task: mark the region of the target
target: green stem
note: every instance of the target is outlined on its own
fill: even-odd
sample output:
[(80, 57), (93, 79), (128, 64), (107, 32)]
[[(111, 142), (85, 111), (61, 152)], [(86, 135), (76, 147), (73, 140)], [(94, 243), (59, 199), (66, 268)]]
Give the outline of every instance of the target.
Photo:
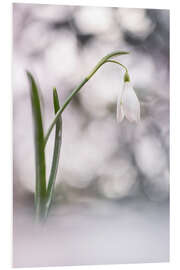
[(58, 120), (59, 117), (62, 113), (66, 107), (70, 102), (75, 94), (79, 92), (79, 91), (90, 79), (103, 64), (105, 63), (112, 57), (120, 55), (128, 54), (130, 52), (120, 51), (116, 51), (107, 55), (100, 60), (94, 68), (84, 80), (77, 86), (66, 100), (64, 104), (58, 111), (55, 116), (55, 117), (50, 126), (45, 137), (44, 142), (44, 147), (45, 147), (52, 130), (54, 126)]
[(122, 64), (117, 61), (113, 60), (107, 60), (106, 63), (108, 63), (108, 62), (117, 64), (124, 68), (127, 73), (128, 71), (128, 70), (126, 66)]

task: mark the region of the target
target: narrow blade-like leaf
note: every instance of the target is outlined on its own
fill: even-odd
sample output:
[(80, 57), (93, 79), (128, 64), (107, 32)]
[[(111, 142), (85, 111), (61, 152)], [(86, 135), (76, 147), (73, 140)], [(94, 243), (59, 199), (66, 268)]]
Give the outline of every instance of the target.
[(43, 214), (43, 210), (45, 201), (46, 191), (46, 168), (45, 163), (44, 142), (44, 135), (42, 118), (40, 102), (40, 99), (37, 86), (35, 80), (30, 72), (27, 72), (27, 74), (30, 84), (31, 101), (32, 107), (33, 121), (34, 127), (34, 131), (35, 153), (35, 159), (36, 175), (36, 179), (35, 200), (36, 214), (39, 218)]
[[(62, 137), (62, 120), (61, 115), (60, 115), (57, 122), (56, 123), (55, 137), (54, 146), (53, 156), (50, 174), (48, 184), (47, 192), (46, 199), (47, 197), (46, 206), (47, 212), (49, 211), (49, 207), (50, 207), (53, 196), (54, 187), (56, 178), (59, 161), (60, 152)], [(53, 95), (54, 111), (55, 115), (60, 108), (58, 96), (56, 89), (54, 87), (53, 91)]]

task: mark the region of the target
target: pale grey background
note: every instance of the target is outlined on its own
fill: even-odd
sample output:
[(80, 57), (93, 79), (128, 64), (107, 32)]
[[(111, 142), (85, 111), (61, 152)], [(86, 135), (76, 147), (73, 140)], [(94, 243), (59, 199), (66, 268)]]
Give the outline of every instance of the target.
[[(14, 266), (39, 266), (147, 262), (155, 262), (168, 261), (169, 255), (169, 91), (169, 12), (165, 10), (153, 10), (114, 8), (74, 7), (67, 6), (14, 4), (13, 13), (13, 62), (14, 128)], [(34, 157), (31, 106), (30, 101), (28, 83), (24, 70), (29, 69), (36, 77), (42, 91), (45, 128), (47, 128), (53, 116), (52, 97), (52, 88), (56, 86), (62, 103), (75, 86), (85, 77), (101, 57), (116, 49), (129, 50), (131, 55), (119, 57), (119, 61), (127, 66), (138, 97), (141, 103), (141, 121), (136, 125), (123, 120), (122, 124), (116, 124), (116, 104), (118, 92), (122, 84), (122, 70), (111, 64), (106, 64), (82, 90), (76, 97), (63, 114), (63, 139), (56, 190), (55, 206), (51, 212), (48, 223), (41, 233), (34, 227), (32, 218), (33, 208), (32, 192), (34, 188)], [(53, 134), (47, 148), (46, 157), (48, 166), (47, 176), (52, 156)]]

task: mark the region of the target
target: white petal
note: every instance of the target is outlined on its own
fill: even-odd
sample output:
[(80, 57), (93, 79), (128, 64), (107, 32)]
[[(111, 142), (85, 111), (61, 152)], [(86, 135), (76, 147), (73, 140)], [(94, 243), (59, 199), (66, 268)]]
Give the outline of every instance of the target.
[(124, 92), (124, 86), (122, 90), (122, 92), (121, 90), (119, 97), (118, 95), (117, 106), (117, 116), (116, 114), (117, 118), (117, 122), (121, 122), (123, 120), (125, 113), (124, 115), (124, 111), (122, 101), (122, 95)]
[(136, 122), (140, 120), (140, 104), (138, 99), (136, 95), (134, 90), (129, 82), (126, 82), (124, 88), (125, 89), (122, 97), (122, 101), (124, 110), (124, 113), (128, 120), (132, 122)]
[(124, 112), (122, 104), (118, 104), (120, 105), (117, 105), (117, 121), (118, 123), (122, 121), (124, 117), (125, 113), (124, 115)]

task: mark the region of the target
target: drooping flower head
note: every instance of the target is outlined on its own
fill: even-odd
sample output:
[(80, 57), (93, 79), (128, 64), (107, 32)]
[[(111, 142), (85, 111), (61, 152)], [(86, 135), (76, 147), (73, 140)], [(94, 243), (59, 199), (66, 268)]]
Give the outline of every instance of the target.
[(118, 95), (117, 108), (117, 122), (121, 122), (124, 118), (124, 116), (131, 122), (136, 122), (140, 120), (140, 104), (135, 92), (130, 81), (129, 75), (127, 71), (126, 70), (124, 77), (124, 83), (123, 88), (119, 96)]

